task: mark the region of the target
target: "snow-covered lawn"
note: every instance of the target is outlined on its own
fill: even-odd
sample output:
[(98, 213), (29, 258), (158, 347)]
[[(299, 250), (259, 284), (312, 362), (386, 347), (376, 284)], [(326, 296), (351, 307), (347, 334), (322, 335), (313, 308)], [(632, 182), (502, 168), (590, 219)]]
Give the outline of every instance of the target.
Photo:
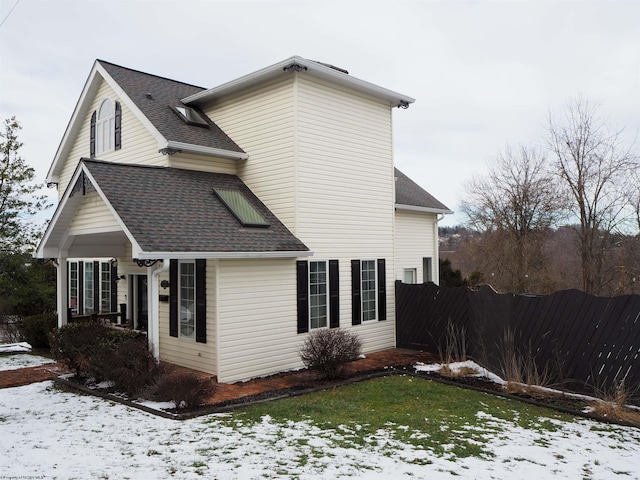
[[(102, 399), (59, 391), (49, 381), (0, 391), (0, 478), (155, 479), (181, 478), (234, 479), (294, 478), (313, 479), (356, 478), (374, 479), (405, 478), (450, 479), (453, 474), (463, 478), (488, 479), (545, 479), (549, 478), (640, 479), (640, 429), (604, 425), (583, 419), (568, 423), (551, 420), (557, 429), (551, 434), (548, 429), (526, 429), (491, 415), (479, 404), (477, 416), (481, 421), (470, 427), (488, 440), (484, 447), (495, 453), (493, 458), (457, 457), (446, 454), (440, 456), (430, 451), (399, 443), (394, 437), (392, 429), (380, 430), (362, 446), (344, 447), (351, 443), (343, 441), (358, 428), (343, 426), (324, 431), (306, 422), (277, 423), (266, 417), (257, 425), (243, 421), (241, 413), (210, 415), (186, 421), (169, 420)], [(459, 438), (469, 441), (464, 430), (460, 430)]]
[(48, 358), (37, 355), (30, 354), (31, 350), (31, 346), (25, 342), (20, 343), (6, 344), (0, 345), (0, 371), (17, 369), (55, 363), (55, 361)]

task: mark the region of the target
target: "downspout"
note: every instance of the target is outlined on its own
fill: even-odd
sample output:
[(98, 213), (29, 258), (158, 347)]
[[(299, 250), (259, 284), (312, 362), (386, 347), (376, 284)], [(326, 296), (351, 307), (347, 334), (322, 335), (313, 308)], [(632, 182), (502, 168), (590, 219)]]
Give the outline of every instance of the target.
[(439, 213), (441, 214), (436, 214), (436, 219), (434, 231), (434, 243), (435, 257), (433, 261), (434, 265), (433, 266), (434, 274), (433, 282), (437, 285), (439, 285), (439, 229), (438, 224), (440, 220), (444, 219), (445, 215), (444, 213)]
[(148, 334), (149, 347), (157, 361), (159, 361), (159, 275), (170, 269), (170, 259), (162, 259), (162, 267), (159, 268), (155, 266), (149, 268), (151, 274), (150, 291), (148, 302), (149, 311)]

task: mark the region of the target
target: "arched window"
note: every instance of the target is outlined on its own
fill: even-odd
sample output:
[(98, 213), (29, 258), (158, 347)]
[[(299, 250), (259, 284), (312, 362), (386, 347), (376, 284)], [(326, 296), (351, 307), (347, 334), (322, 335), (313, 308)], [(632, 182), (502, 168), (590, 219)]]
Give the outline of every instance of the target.
[(91, 157), (101, 153), (119, 149), (121, 145), (121, 108), (119, 102), (113, 102), (109, 99), (105, 99), (101, 104), (98, 110), (94, 111), (91, 119), (90, 146)]

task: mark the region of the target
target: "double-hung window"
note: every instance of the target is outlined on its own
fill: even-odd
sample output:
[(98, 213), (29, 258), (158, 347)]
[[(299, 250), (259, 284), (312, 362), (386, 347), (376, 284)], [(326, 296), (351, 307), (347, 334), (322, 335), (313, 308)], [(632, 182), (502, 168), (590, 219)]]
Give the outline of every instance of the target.
[(206, 326), (206, 259), (201, 259), (181, 261), (173, 259), (170, 263), (169, 280), (170, 293), (169, 298), (169, 336), (194, 340), (201, 343), (207, 343)]
[(376, 262), (373, 260), (361, 260), (361, 288), (362, 310), (362, 321), (376, 320), (376, 295), (377, 291), (376, 286)]
[(78, 262), (69, 262), (69, 307), (73, 314), (78, 314), (80, 305), (79, 304), (79, 279)]
[(357, 325), (365, 322), (379, 320), (386, 320), (386, 278), (385, 259), (379, 259), (375, 260), (367, 259), (351, 261), (352, 271), (352, 324)]
[(111, 303), (112, 299), (112, 275), (110, 262), (100, 262), (100, 312), (109, 312), (116, 309), (114, 305), (112, 309)]
[(312, 329), (325, 328), (334, 328), (339, 326), (339, 265), (338, 260), (301, 260), (296, 263), (297, 267), (297, 308), (298, 316), (297, 329), (298, 333), (308, 332)]
[(311, 329), (328, 327), (328, 292), (327, 261), (311, 261), (309, 264), (309, 298), (310, 312), (309, 317)]
[(83, 292), (84, 292), (83, 299), (84, 297), (83, 306), (83, 312), (85, 315), (93, 313), (95, 309), (94, 302), (94, 262), (84, 262), (84, 279)]
[(181, 337), (195, 339), (195, 262), (179, 262), (179, 298), (180, 320), (179, 332)]

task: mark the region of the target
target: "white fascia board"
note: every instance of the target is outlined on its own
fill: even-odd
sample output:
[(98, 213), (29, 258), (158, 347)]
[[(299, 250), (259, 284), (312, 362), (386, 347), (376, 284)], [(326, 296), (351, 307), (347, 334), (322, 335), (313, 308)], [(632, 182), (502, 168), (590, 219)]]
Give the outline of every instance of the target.
[(290, 74), (284, 68), (294, 63), (307, 68), (303, 73), (363, 92), (389, 101), (393, 107), (403, 104), (409, 104), (415, 102), (413, 98), (384, 88), (344, 73), (316, 62), (297, 56), (288, 59), (226, 83), (217, 87), (212, 88), (181, 99), (184, 104), (193, 104), (198, 105), (205, 104), (219, 98), (284, 75)]
[(166, 140), (122, 89), (108, 73), (100, 63), (96, 60), (80, 96), (61, 142), (46, 177), (46, 183), (59, 183), (59, 168), (63, 163), (72, 147), (72, 142), (81, 128), (81, 120), (86, 114), (97, 91), (101, 79), (107, 82), (119, 98), (148, 130), (156, 140), (160, 149), (162, 145), (166, 144)]
[(447, 209), (442, 209), (427, 207), (399, 204), (395, 204), (395, 208), (398, 210), (414, 211), (418, 212), (440, 214), (453, 214), (454, 211)]
[(179, 150), (184, 152), (209, 155), (227, 159), (240, 160), (246, 160), (250, 157), (247, 153), (231, 151), (222, 149), (174, 141), (166, 141), (166, 147), (169, 148)]
[(51, 165), (47, 173), (46, 178), (47, 183), (59, 183), (58, 166), (67, 155), (71, 147), (69, 140), (70, 137), (79, 130), (79, 118), (88, 110), (87, 102), (87, 98), (97, 91), (98, 80), (96, 78), (98, 62), (96, 60), (86, 81), (80, 96), (77, 102), (62, 139), (59, 145)]
[(146, 259), (160, 259), (164, 258), (179, 259), (191, 259), (195, 258), (218, 259), (250, 259), (263, 258), (267, 259), (282, 258), (293, 258), (314, 256), (312, 251), (294, 251), (250, 252), (145, 252), (139, 251), (133, 258)]

